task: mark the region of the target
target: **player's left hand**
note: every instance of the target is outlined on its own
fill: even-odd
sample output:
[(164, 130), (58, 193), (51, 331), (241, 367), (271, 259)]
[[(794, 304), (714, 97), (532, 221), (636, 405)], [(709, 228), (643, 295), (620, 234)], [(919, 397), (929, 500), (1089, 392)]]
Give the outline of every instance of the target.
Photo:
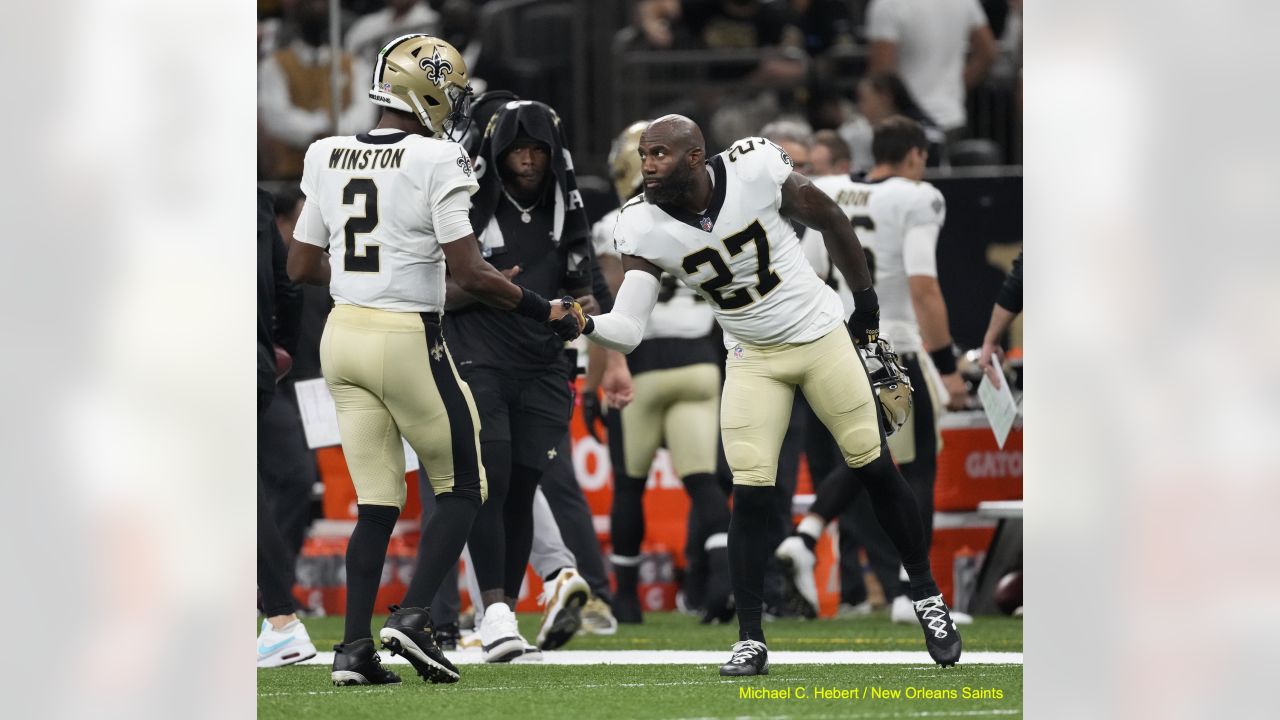
[(560, 306), (564, 313), (557, 317), (553, 307), (552, 319), (548, 320), (547, 324), (561, 340), (567, 342), (576, 339), (580, 334), (586, 322), (586, 316), (581, 307), (573, 298), (567, 296), (560, 299)]
[(606, 424), (601, 406), (598, 388), (584, 388), (581, 397), (582, 410), (584, 423), (589, 434), (599, 443), (605, 443)]
[(605, 399), (610, 407), (620, 410), (630, 403), (634, 397), (634, 390), (632, 377), (626, 362), (618, 362), (609, 364), (604, 371), (601, 381), (601, 386), (605, 393)]
[(860, 347), (875, 346), (876, 342), (879, 337), (879, 313), (878, 309), (872, 312), (864, 312), (855, 310), (848, 321), (848, 326), (851, 337), (855, 344)]

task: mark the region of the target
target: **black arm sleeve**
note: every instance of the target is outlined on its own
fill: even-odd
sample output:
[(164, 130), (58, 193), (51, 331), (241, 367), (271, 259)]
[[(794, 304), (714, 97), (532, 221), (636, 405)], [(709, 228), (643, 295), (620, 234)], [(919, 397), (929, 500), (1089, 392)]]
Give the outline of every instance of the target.
[(1011, 271), (1000, 290), (996, 300), (996, 304), (1015, 314), (1022, 312), (1023, 302), (1022, 251), (1014, 261)]

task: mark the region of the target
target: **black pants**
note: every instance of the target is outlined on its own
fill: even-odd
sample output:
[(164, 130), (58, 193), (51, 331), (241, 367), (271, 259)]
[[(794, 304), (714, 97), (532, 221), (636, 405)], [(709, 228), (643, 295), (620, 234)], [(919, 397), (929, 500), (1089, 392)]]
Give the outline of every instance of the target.
[(292, 573), (312, 519), (312, 489), (318, 477), (314, 454), (307, 446), (292, 384), (281, 384), (277, 389), (274, 399), (258, 419), (258, 469), (269, 508), (284, 544), (287, 565)]
[(476, 519), (468, 542), (481, 592), (504, 589), (508, 597), (518, 597), (532, 542), (532, 504), (537, 485), (549, 463), (556, 457), (568, 431), (572, 401), (567, 364), (532, 378), (504, 373), (488, 368), (459, 368), (475, 399), (481, 422), (480, 441), (490, 495)]
[[(296, 609), (291, 590), (294, 583), (293, 566), (268, 504), (261, 472), (259, 472), (257, 482), (257, 580), (260, 596), (260, 610), (268, 617), (292, 614)], [(260, 392), (258, 398), (258, 416), (260, 421), (272, 402), (272, 395), (268, 392)]]
[(557, 454), (546, 469), (542, 477), (541, 486), (566, 547), (575, 556), (578, 572), (588, 584), (595, 595), (609, 602), (612, 596), (601, 550), (595, 531), (591, 511), (574, 471), (570, 438), (566, 433), (557, 450)]

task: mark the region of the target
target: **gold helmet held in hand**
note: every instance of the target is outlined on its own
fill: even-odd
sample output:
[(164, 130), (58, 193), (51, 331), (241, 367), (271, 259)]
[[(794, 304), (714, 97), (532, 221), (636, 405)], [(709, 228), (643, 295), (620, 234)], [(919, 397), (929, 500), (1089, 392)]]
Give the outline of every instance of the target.
[(467, 102), (471, 93), (465, 61), (451, 44), (439, 38), (424, 34), (410, 34), (392, 40), (378, 54), (368, 98), (376, 104), (412, 114), (436, 136), (452, 139), (456, 130), (460, 136), (466, 119)]
[(611, 176), (619, 201), (624, 203), (639, 192), (642, 179), (641, 162), (638, 153), (640, 137), (649, 123), (643, 120), (632, 123), (618, 135), (612, 143), (608, 158)]
[(911, 383), (897, 356), (886, 339), (880, 337), (875, 344), (861, 349), (872, 386), (881, 407), (881, 419), (886, 435), (891, 436), (909, 421), (913, 405)]

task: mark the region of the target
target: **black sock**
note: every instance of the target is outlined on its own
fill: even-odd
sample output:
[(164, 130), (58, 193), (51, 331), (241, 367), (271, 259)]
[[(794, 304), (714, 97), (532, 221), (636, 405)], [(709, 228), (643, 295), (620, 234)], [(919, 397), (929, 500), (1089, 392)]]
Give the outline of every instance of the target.
[(425, 607), (430, 604), (444, 578), (457, 563), (471, 530), (474, 519), (481, 505), (478, 489), (467, 491), (452, 491), (436, 496), (437, 507), (428, 521), (419, 546), (423, 551), (417, 559), (414, 574), (402, 602), (405, 607)]
[(697, 537), (703, 541), (714, 534), (727, 532), (730, 521), (730, 514), (727, 498), (714, 475), (709, 473), (698, 473), (682, 478), (698, 520)]
[(347, 602), (344, 633), (344, 644), (371, 637), (370, 624), (390, 537), (400, 512), (398, 507), (360, 504), (358, 508), (358, 519), (348, 545), (346, 556), (347, 590)]
[(882, 442), (882, 452), (880, 457), (855, 471), (868, 492), (877, 519), (897, 550), (910, 580), (910, 594), (913, 601), (940, 594), (931, 572), (924, 529), (915, 497), (906, 481), (893, 463), (886, 446)]
[(619, 475), (615, 477), (611, 513), (611, 531), (612, 553), (620, 557), (636, 557), (640, 555), (641, 546), (645, 532), (645, 521), (643, 507), (643, 497), (646, 479)]
[(764, 573), (771, 549), (769, 539), (778, 518), (773, 511), (774, 487), (737, 485), (734, 489), (734, 498), (729, 531), (729, 559), (738, 619), (740, 640), (765, 640), (761, 622), (763, 605)]
[[(814, 500), (808, 512), (819, 515), (825, 523), (829, 523), (850, 507), (858, 494), (863, 488), (863, 480), (855, 470), (843, 465), (832, 469), (818, 484)], [(882, 458), (887, 453), (887, 449), (882, 449)]]
[(628, 566), (615, 564), (614, 569), (617, 582), (617, 594), (634, 598), (637, 594), (638, 570), (638, 566)]

